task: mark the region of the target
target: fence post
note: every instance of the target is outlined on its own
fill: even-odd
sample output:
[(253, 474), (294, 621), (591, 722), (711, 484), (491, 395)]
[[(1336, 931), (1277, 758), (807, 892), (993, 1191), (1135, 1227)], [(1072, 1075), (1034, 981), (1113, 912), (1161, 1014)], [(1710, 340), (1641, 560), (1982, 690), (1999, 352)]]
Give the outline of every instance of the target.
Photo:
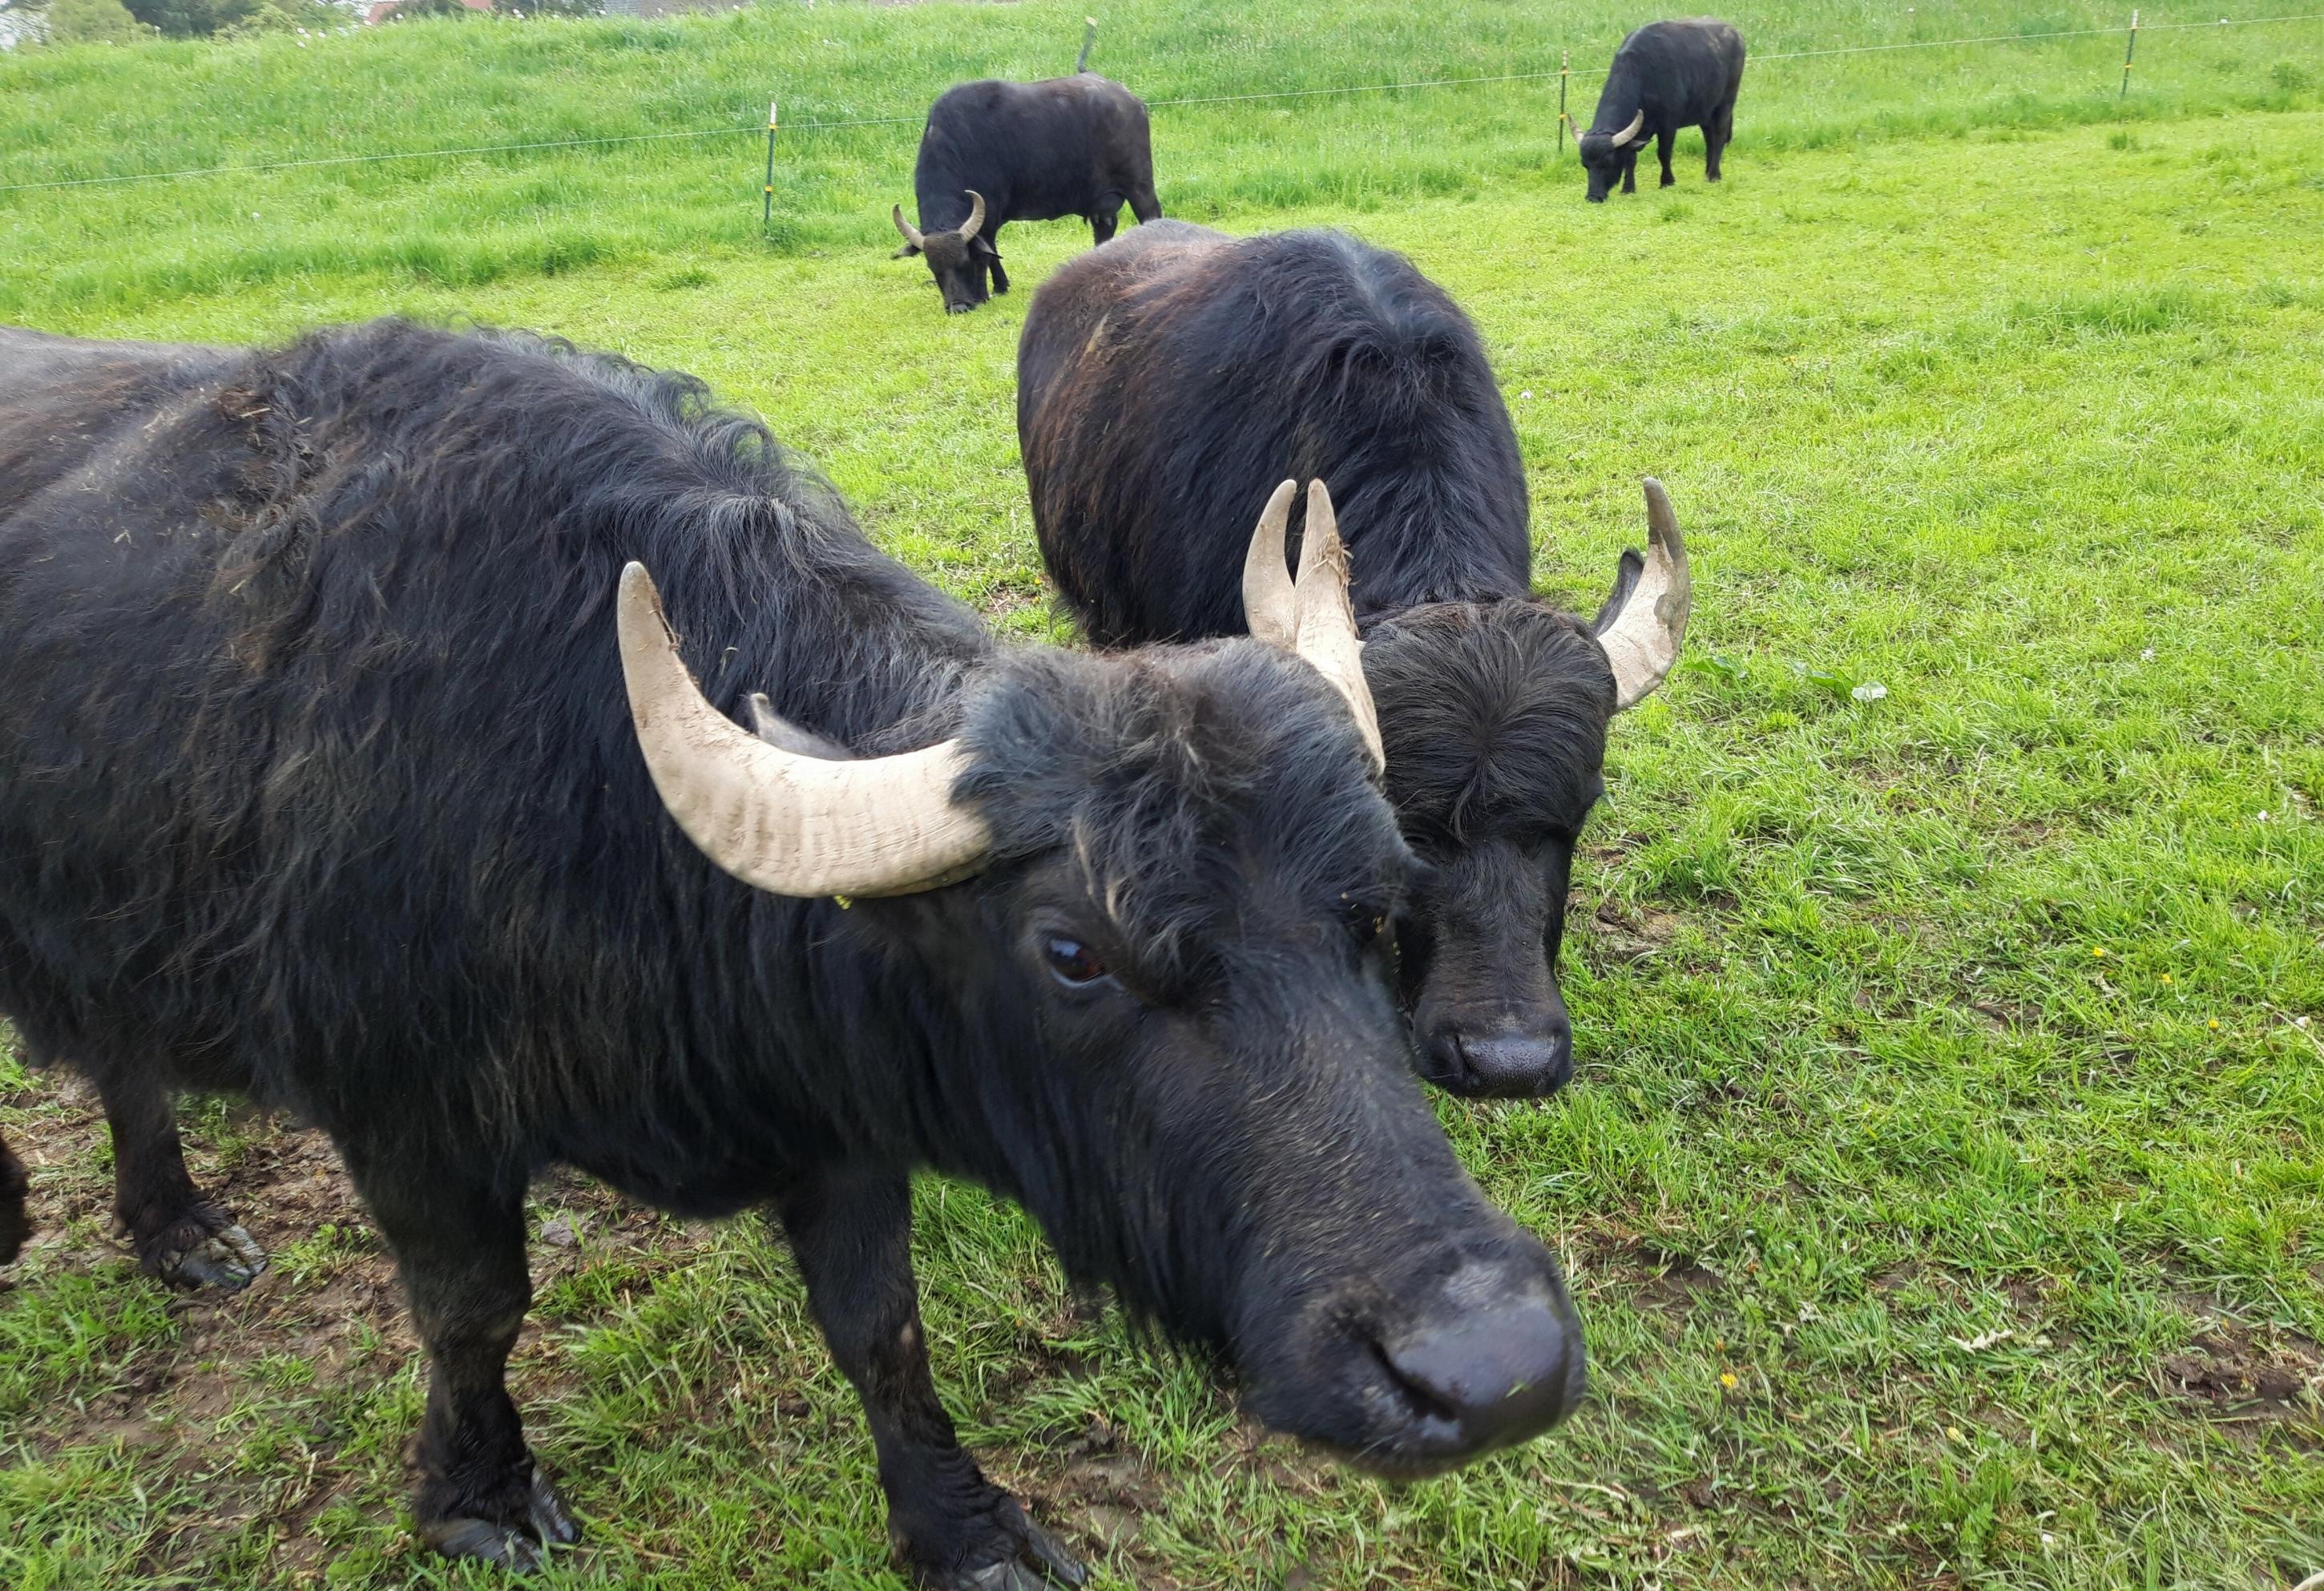
[(1557, 151), (1561, 158), (1567, 121), (1567, 90), (1571, 51), (1561, 50), (1560, 103), (1558, 116), (1558, 134)]
[(768, 124), (766, 165), (763, 189), (762, 233), (770, 233), (772, 182), (778, 121), (778, 101), (770, 99)]
[(2139, 23), (2139, 11), (2134, 7), (2126, 46), (2123, 71), (2120, 97), (2126, 100)]

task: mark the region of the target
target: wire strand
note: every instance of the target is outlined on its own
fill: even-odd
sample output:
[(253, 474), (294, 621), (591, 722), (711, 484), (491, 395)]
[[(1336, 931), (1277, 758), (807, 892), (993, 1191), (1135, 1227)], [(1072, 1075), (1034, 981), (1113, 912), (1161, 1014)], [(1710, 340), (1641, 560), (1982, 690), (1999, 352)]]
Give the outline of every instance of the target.
[[(61, 190), (418, 160), (613, 146), (640, 143), (721, 137), (770, 130), (756, 123), (705, 129), (319, 157), (0, 185), (0, 193)], [(2120, 26), (1863, 45), (1751, 55), (1752, 63), (1889, 51), (2208, 28), (2324, 21), (2324, 13), (2263, 17)], [(1149, 100), (1149, 109), (1486, 85), (1530, 80), (1603, 77), (1603, 69), (1578, 71), (1552, 70)], [(780, 131), (798, 133), (922, 124), (924, 116), (787, 123)]]

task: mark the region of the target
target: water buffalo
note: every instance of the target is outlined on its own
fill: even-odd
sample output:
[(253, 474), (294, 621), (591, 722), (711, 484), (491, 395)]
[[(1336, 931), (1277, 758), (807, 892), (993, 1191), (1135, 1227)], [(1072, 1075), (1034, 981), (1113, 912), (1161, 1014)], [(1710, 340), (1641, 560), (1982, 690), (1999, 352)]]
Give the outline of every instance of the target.
[(1630, 32), (1618, 50), (1605, 82), (1591, 128), (1577, 134), (1577, 150), (1588, 178), (1587, 199), (1600, 203), (1618, 177), (1624, 194), (1634, 193), (1637, 158), (1649, 138), (1657, 138), (1662, 187), (1674, 185), (1671, 156), (1678, 129), (1700, 125), (1706, 142), (1708, 180), (1720, 180), (1722, 151), (1732, 136), (1734, 110), (1745, 66), (1745, 48), (1739, 33), (1726, 23), (1710, 17), (1653, 23)]
[(1598, 796), (1608, 719), (1655, 689), (1676, 658), (1689, 593), (1683, 545), (1660, 486), (1647, 483), (1650, 551), (1626, 555), (1603, 609), (1587, 624), (1530, 595), (1526, 489), (1517, 440), (1472, 325), (1445, 294), (1404, 259), (1332, 231), (1240, 238), (1165, 221), (1073, 261), (1037, 293), (1019, 341), (1018, 430), (1047, 568), (1096, 642), (1110, 646), (1240, 631), (1250, 591), (1238, 522), (1283, 474), (1329, 479), (1345, 525), (1367, 673), (1387, 745), (1387, 781), (1406, 838), (1425, 862), (1397, 930), (1400, 976), (1431, 1080), (1464, 1094), (1530, 1095), (1553, 1091), (1570, 1075), (1572, 1041), (1555, 971), (1575, 841)]
[(827, 1343), (867, 1409), (897, 1553), (925, 1585), (994, 1591), (1081, 1572), (962, 1449), (933, 1387), (908, 1259), (908, 1175), (928, 1166), (1018, 1198), (1041, 1221), (1067, 1268), (1177, 1337), (1222, 1348), (1260, 1419), (1388, 1474), (1425, 1473), (1545, 1430), (1581, 1395), (1582, 1344), (1553, 1260), (1468, 1179), (1415, 1086), (1380, 926), (1400, 910), (1411, 860), (1377, 783), (1378, 749), (1338, 549), (1323, 537), (1269, 621), (1295, 652), (1249, 640), (1105, 657), (996, 646), (974, 615), (872, 549), (825, 482), (691, 379), (513, 333), (450, 333), (386, 320), (254, 352), (0, 338), (0, 1007), (32, 1047), (94, 1079), (112, 1124), (121, 1216), (144, 1263), (175, 1281), (244, 1279), (263, 1259), (191, 1186), (170, 1121), (176, 1086), (248, 1091), (327, 1130), (396, 1258), (432, 1371), (418, 1449), (417, 1531), (442, 1552), (526, 1565), (576, 1532), (527, 1445), (503, 1371), (529, 1303), (523, 1199), (529, 1178), (564, 1162), (658, 1207), (701, 1217), (770, 1206), (789, 1237)]
[(1140, 224), (1163, 215), (1155, 190), (1148, 113), (1144, 103), (1123, 87), (1095, 74), (1084, 73), (1027, 84), (987, 79), (956, 86), (939, 97), (928, 115), (915, 168), (918, 227), (906, 221), (899, 204), (891, 216), (905, 242), (896, 257), (924, 256), (950, 313), (964, 312), (988, 301), (987, 274), (993, 292), (1007, 292), (1010, 284), (998, 247), (1000, 231), (1010, 220), (1048, 220), (1074, 215), (1087, 217), (1098, 245), (1115, 236), (1119, 211), (1126, 201)]

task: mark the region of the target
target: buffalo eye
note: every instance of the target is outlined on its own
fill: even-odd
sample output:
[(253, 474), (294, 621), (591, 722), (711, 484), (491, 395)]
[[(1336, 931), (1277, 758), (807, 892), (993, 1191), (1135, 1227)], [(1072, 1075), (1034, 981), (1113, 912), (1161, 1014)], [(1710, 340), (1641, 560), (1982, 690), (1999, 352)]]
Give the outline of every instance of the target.
[(1052, 975), (1064, 985), (1071, 989), (1083, 990), (1113, 980), (1107, 965), (1079, 941), (1062, 936), (1051, 936), (1045, 944), (1045, 957)]
[(1388, 916), (1367, 904), (1354, 903), (1348, 907), (1348, 926), (1359, 947), (1368, 948), (1377, 941), (1387, 928)]

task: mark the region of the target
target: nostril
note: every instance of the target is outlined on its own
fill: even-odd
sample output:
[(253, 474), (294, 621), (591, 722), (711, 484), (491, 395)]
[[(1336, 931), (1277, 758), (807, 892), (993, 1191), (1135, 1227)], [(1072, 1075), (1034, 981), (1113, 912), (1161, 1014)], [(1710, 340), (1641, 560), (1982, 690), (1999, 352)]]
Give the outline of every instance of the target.
[(1459, 1047), (1469, 1080), (1469, 1091), (1497, 1096), (1532, 1096), (1552, 1093), (1566, 1080), (1571, 1066), (1571, 1038), (1563, 1032), (1512, 1029), (1484, 1038), (1462, 1040)]
[(1537, 1288), (1495, 1303), (1452, 1308), (1445, 1317), (1379, 1346), (1379, 1357), (1420, 1418), (1422, 1439), (1451, 1455), (1471, 1456), (1529, 1438), (1563, 1420), (1579, 1396), (1579, 1343), (1566, 1318)]

